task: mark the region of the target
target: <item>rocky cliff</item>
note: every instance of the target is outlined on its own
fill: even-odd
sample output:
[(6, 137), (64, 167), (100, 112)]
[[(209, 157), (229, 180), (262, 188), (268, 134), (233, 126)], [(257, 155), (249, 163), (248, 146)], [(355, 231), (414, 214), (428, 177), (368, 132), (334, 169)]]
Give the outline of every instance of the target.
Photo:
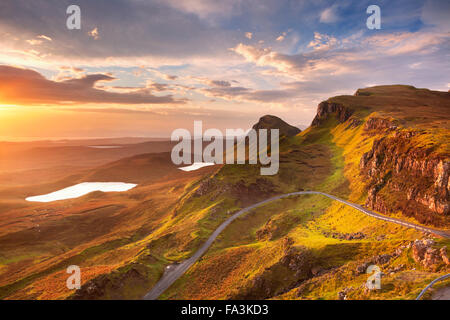
[[(415, 88), (411, 86), (379, 86), (370, 88), (360, 89), (352, 96), (340, 96), (331, 98), (319, 104), (312, 126), (326, 125), (325, 120), (333, 116), (346, 130), (340, 130), (339, 135), (357, 136), (353, 140), (354, 146), (341, 145), (350, 157), (359, 157), (359, 169), (353, 164), (348, 164), (347, 169), (357, 173), (351, 173), (351, 183), (365, 185), (367, 193), (366, 206), (379, 212), (388, 214), (402, 212), (405, 216), (413, 217), (421, 223), (444, 227), (449, 227), (450, 204), (449, 198), (450, 192), (449, 176), (450, 166), (450, 153), (448, 145), (449, 125), (450, 97), (447, 93)], [(367, 147), (367, 141), (373, 141), (370, 151), (363, 153), (358, 150), (363, 146)], [(342, 141), (350, 141), (346, 138)]]
[(318, 126), (326, 119), (331, 115), (335, 115), (338, 120), (342, 123), (349, 119), (353, 112), (351, 109), (341, 104), (327, 101), (322, 101), (318, 106), (316, 115), (312, 122), (311, 126)]
[(363, 155), (360, 161), (361, 174), (367, 182), (368, 195), (366, 205), (371, 208), (384, 213), (394, 212), (400, 210), (407, 216), (412, 216), (421, 222), (439, 225), (442, 219), (434, 214), (448, 215), (450, 210), (449, 203), (450, 186), (449, 181), (449, 161), (445, 155), (433, 153), (433, 148), (415, 147), (411, 143), (411, 137), (422, 134), (421, 131), (396, 131), (393, 135), (375, 140), (371, 150)]

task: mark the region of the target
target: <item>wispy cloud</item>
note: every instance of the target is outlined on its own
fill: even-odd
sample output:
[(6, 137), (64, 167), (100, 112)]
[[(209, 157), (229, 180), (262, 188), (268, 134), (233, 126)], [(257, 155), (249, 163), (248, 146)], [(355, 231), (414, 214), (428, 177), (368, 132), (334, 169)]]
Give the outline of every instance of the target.
[(325, 23), (330, 23), (337, 22), (339, 19), (337, 12), (338, 5), (334, 5), (332, 6), (327, 8), (323, 10), (320, 14), (320, 22)]

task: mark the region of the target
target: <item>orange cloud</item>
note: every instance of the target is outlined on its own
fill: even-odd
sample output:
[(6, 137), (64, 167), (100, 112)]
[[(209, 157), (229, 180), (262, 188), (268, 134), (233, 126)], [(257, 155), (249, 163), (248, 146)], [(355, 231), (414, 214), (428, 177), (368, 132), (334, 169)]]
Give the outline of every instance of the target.
[(93, 74), (85, 75), (80, 78), (73, 78), (62, 81), (52, 81), (47, 79), (39, 73), (33, 70), (1, 65), (0, 66), (0, 102), (6, 104), (20, 104), (24, 105), (55, 104), (92, 103), (142, 104), (156, 104), (185, 103), (181, 100), (175, 100), (171, 95), (161, 96), (157, 96), (153, 95), (146, 90), (123, 93), (111, 92), (99, 89), (95, 87), (97, 82), (116, 80), (112, 76), (104, 74)]

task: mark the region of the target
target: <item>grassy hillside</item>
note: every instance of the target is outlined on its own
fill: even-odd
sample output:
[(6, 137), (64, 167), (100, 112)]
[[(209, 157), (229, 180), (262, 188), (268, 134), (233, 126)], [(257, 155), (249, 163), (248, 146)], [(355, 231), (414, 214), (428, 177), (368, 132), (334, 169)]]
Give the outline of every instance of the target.
[[(184, 173), (170, 168), (160, 175), (142, 175), (140, 168), (163, 168), (166, 162), (160, 156), (138, 156), (102, 166), (84, 176), (94, 179), (108, 177), (138, 179), (140, 186), (122, 195), (91, 194), (79, 199), (58, 203), (58, 217), (49, 216), (41, 226), (48, 236), (36, 236), (31, 223), (0, 237), (0, 298), (139, 299), (160, 279), (166, 266), (190, 257), (222, 222), (239, 209), (277, 194), (305, 190), (323, 191), (371, 208), (381, 213), (447, 230), (450, 223), (445, 201), (448, 197), (448, 147), (450, 101), (449, 94), (406, 86), (383, 86), (357, 90), (356, 95), (334, 97), (320, 104), (313, 125), (295, 136), (282, 136), (280, 143), (280, 169), (276, 176), (261, 176), (258, 165), (229, 165), (209, 167), (190, 173)], [(432, 279), (450, 270), (442, 259), (429, 264), (415, 258), (411, 241), (434, 237), (421, 232), (371, 218), (356, 210), (319, 195), (304, 195), (279, 200), (253, 210), (237, 219), (224, 230), (204, 256), (159, 298), (166, 299), (335, 299), (345, 296), (349, 299), (412, 299)], [(85, 273), (82, 289), (74, 293), (65, 289), (65, 265), (80, 264)], [(369, 264), (378, 264), (384, 273), (381, 290), (369, 291), (364, 286), (367, 279), (366, 268)], [(450, 240), (434, 238), (432, 249), (448, 252), (442, 247), (450, 245)]]
[[(387, 278), (389, 286), (375, 294), (362, 288), (368, 275), (361, 274), (356, 277), (353, 270), (358, 264), (383, 254), (392, 254), (401, 246), (425, 235), (413, 230), (373, 219), (353, 209), (319, 196), (302, 196), (295, 199), (285, 199), (258, 209), (240, 218), (224, 231), (207, 254), (163, 295), (162, 299), (255, 298), (284, 298), (337, 299), (340, 291), (358, 284), (358, 290), (350, 290), (347, 298), (410, 298), (418, 294), (426, 282), (442, 273), (448, 272), (448, 267), (441, 265), (439, 271), (426, 271), (411, 258), (411, 252), (392, 260), (383, 267), (383, 272), (402, 264), (402, 271), (396, 271), (394, 276)], [(329, 99), (328, 103), (338, 103), (350, 110), (348, 119), (342, 119), (338, 111), (324, 115), (319, 124), (312, 126), (292, 139), (284, 139), (281, 144), (280, 169), (278, 175), (266, 178), (274, 184), (275, 194), (308, 189), (328, 192), (364, 205), (367, 198), (367, 181), (360, 167), (361, 156), (372, 148), (374, 141), (395, 134), (388, 128), (371, 128), (370, 122), (381, 117), (395, 123), (395, 131), (406, 131), (412, 128), (426, 128), (426, 122), (434, 129), (421, 134), (422, 145), (412, 138), (410, 148), (419, 148), (425, 145), (433, 150), (432, 154), (447, 158), (448, 115), (444, 112), (450, 108), (448, 94), (432, 92), (405, 86), (371, 88), (359, 90), (356, 96), (343, 96)], [(241, 179), (249, 183), (257, 179), (257, 172), (244, 167), (226, 166), (216, 175), (217, 180), (235, 182)], [(404, 215), (402, 210), (392, 211), (388, 214), (419, 223), (424, 222)], [(432, 213), (439, 219), (443, 228), (448, 227), (449, 216)], [(446, 239), (437, 239), (437, 249), (449, 243)], [(308, 291), (302, 287), (300, 295), (296, 287), (309, 282)], [(361, 239), (345, 239), (352, 234), (363, 234)], [(404, 274), (403, 284), (394, 280)], [(420, 117), (411, 117), (413, 109)]]

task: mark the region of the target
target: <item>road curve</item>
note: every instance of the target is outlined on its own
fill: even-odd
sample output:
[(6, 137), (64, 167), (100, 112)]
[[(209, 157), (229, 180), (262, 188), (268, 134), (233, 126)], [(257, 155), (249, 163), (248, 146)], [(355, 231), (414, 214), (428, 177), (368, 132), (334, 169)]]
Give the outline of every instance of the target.
[(202, 246), (188, 259), (178, 264), (172, 266), (168, 269), (166, 271), (158, 282), (143, 298), (145, 300), (155, 300), (193, 265), (208, 249), (220, 233), (232, 222), (240, 216), (255, 208), (276, 200), (292, 196), (310, 194), (319, 194), (340, 202), (345, 204), (365, 214), (378, 219), (398, 224), (407, 227), (416, 229), (425, 232), (433, 233), (446, 238), (450, 238), (450, 233), (443, 231), (417, 225), (412, 223), (389, 217), (384, 216), (364, 208), (361, 206), (323, 192), (313, 191), (299, 191), (275, 196), (242, 209), (234, 214), (225, 221), (216, 229)]
[(421, 298), (429, 288), (431, 288), (436, 282), (441, 281), (445, 279), (450, 278), (450, 274), (446, 274), (446, 275), (440, 277), (434, 280), (422, 290), (416, 299), (416, 300), (420, 300)]

